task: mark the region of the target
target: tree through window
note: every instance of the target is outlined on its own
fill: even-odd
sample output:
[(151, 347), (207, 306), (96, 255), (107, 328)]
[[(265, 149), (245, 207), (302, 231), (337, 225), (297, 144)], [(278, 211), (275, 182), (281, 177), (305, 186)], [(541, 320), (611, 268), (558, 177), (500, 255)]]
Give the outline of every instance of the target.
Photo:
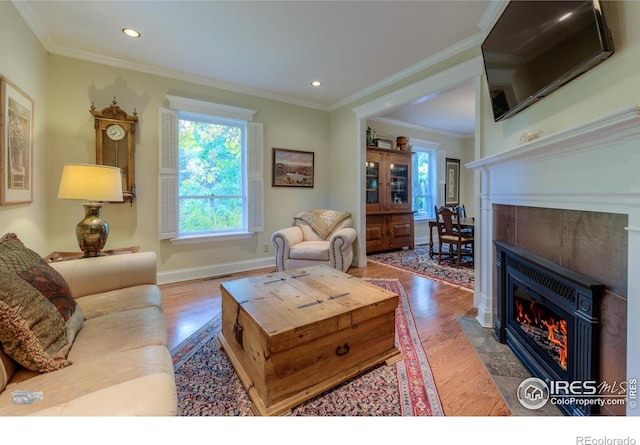
[(159, 220), (158, 231), (159, 239), (170, 239), (172, 243), (183, 243), (245, 238), (264, 231), (263, 210), (263, 124), (252, 120), (256, 110), (241, 108), (167, 95), (171, 108), (159, 108), (159, 125), (160, 129), (159, 148), (158, 203)]
[(179, 191), (178, 196), (179, 234), (191, 234), (205, 232), (219, 232), (244, 230), (243, 155), (243, 145), (246, 130), (244, 125), (217, 122), (213, 119), (207, 121), (179, 118)]

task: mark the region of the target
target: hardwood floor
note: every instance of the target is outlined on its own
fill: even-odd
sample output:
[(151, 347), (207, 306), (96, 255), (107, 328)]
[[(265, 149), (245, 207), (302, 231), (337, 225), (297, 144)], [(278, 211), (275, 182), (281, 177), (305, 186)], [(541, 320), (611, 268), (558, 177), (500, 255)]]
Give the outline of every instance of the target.
[[(349, 274), (358, 277), (399, 279), (409, 298), (419, 335), (429, 361), (445, 416), (510, 416), (510, 411), (457, 321), (456, 316), (476, 316), (476, 311), (472, 305), (473, 293), (379, 264), (369, 263), (366, 268), (350, 268)], [(161, 285), (164, 298), (164, 311), (167, 323), (169, 346), (172, 349), (221, 311), (220, 282), (272, 272), (272, 268), (208, 279)]]

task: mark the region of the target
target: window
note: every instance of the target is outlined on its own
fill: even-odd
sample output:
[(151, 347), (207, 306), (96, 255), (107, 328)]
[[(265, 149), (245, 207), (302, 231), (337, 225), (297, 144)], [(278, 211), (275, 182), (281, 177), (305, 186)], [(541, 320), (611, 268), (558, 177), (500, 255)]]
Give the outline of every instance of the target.
[(160, 172), (159, 177), (160, 239), (172, 239), (172, 241), (214, 239), (249, 236), (254, 232), (262, 232), (262, 174), (262, 125), (250, 121), (255, 111), (235, 108), (168, 96), (172, 109), (160, 109)]
[(246, 138), (246, 125), (209, 119), (205, 116), (187, 115), (178, 113), (178, 234), (183, 235), (193, 235), (203, 233), (218, 233), (232, 231), (246, 231), (246, 212), (243, 174), (244, 142)]
[(412, 209), (415, 213), (415, 219), (427, 219), (435, 217), (434, 210), (434, 206), (437, 205), (438, 187), (438, 152), (437, 148), (439, 144), (427, 141), (411, 139), (412, 151), (416, 153), (412, 156), (412, 199), (413, 197)]

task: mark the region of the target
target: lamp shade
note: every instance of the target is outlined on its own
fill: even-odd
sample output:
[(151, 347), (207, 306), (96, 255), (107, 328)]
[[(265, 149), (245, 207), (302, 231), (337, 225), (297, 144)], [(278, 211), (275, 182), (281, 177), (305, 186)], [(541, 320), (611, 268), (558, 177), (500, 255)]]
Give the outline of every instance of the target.
[(123, 201), (121, 173), (121, 169), (116, 167), (88, 164), (65, 164), (63, 169), (57, 198), (65, 199), (73, 199), (93, 201), (110, 201), (112, 202)]

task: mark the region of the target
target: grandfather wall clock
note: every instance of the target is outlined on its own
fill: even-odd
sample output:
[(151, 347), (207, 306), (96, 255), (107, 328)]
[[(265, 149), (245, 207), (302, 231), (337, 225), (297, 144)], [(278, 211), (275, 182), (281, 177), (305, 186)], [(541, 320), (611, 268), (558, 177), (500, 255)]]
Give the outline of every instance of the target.
[(135, 185), (134, 153), (135, 145), (135, 131), (138, 118), (136, 110), (130, 115), (120, 109), (115, 98), (111, 105), (98, 111), (92, 103), (90, 110), (95, 119), (96, 141), (96, 164), (120, 167), (122, 174), (122, 188), (124, 201), (128, 201), (132, 204), (136, 194)]

